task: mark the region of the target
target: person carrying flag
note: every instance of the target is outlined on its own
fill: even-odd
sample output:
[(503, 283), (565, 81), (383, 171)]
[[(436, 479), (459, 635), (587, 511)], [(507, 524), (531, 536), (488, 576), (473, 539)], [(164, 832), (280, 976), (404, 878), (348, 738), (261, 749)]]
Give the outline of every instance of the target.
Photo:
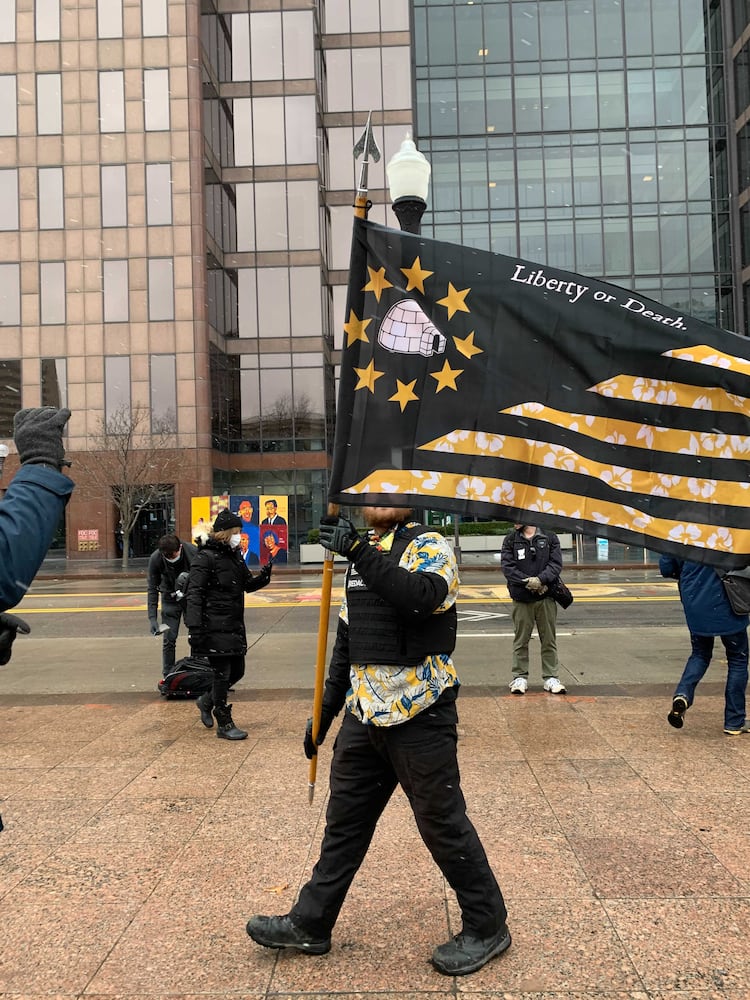
[(413, 520), (411, 508), (364, 507), (364, 517), (371, 531), (363, 539), (347, 518), (322, 518), (319, 539), (324, 548), (349, 558), (345, 590), (324, 696), (316, 745), (309, 720), (304, 739), (305, 755), (311, 760), (342, 707), (347, 708), (333, 749), (327, 822), (319, 860), (290, 913), (279, 916), (251, 916), (246, 931), (255, 942), (268, 948), (292, 948), (312, 955), (329, 952), (332, 932), (351, 882), (365, 857), (378, 820), (397, 785), (401, 785), (409, 801), (422, 839), (456, 895), (462, 912), (463, 930), (432, 951), (433, 966), (447, 976), (473, 973), (511, 946), (505, 902), (475, 828), (467, 816), (456, 755), (458, 677), (451, 656), (456, 642), (456, 600), (459, 584), (455, 555), (443, 537)]

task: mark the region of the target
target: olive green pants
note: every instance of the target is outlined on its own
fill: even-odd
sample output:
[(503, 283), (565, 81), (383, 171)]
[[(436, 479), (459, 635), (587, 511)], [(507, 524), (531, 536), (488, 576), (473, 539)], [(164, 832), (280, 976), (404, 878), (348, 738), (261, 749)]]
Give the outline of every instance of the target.
[(528, 677), (529, 669), (529, 642), (536, 624), (541, 647), (542, 680), (558, 676), (558, 663), (556, 637), (557, 604), (550, 596), (540, 600), (528, 603), (513, 601), (512, 616), (514, 627), (514, 633), (512, 671), (514, 677)]

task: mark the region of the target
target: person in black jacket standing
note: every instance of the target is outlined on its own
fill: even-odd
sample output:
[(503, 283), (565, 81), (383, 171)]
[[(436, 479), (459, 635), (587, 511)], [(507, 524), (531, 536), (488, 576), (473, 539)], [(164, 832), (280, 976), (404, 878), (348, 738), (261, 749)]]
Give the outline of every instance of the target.
[(189, 641), (194, 655), (206, 657), (214, 673), (213, 690), (196, 699), (202, 722), (208, 728), (212, 728), (214, 715), (217, 723), (217, 737), (230, 740), (244, 740), (249, 733), (235, 726), (227, 700), (228, 690), (244, 676), (247, 642), (244, 621), (244, 594), (260, 589), (269, 583), (272, 569), (269, 562), (255, 577), (245, 564), (239, 546), (243, 521), (227, 509), (219, 511), (205, 545), (199, 549), (191, 565), (186, 600), (185, 623), (189, 630)]
[[(290, 913), (278, 916), (255, 915), (247, 922), (247, 933), (257, 943), (268, 948), (290, 948), (318, 956), (331, 950), (331, 933), (350, 885), (365, 856), (379, 819), (399, 783), (410, 803), (422, 839), (457, 896), (462, 918), (462, 931), (433, 950), (432, 963), (444, 975), (463, 975), (475, 972), (511, 945), (504, 900), (478, 835), (466, 812), (456, 753), (458, 677), (451, 656), (456, 640), (456, 597), (460, 586), (454, 553), (441, 535), (412, 520), (409, 507), (364, 507), (364, 517), (372, 531), (363, 539), (346, 518), (323, 518), (319, 536), (322, 546), (349, 559), (343, 602), (324, 695), (318, 737), (314, 744), (310, 719), (304, 738), (305, 755), (312, 758), (338, 712), (346, 705), (343, 721), (334, 745), (325, 832), (319, 860)], [(408, 873), (410, 848), (400, 845), (404, 873)]]
[(553, 694), (566, 694), (566, 688), (560, 680), (556, 641), (557, 604), (549, 592), (549, 587), (560, 575), (562, 567), (561, 547), (556, 533), (542, 531), (533, 525), (519, 523), (504, 539), (501, 554), (501, 565), (513, 603), (512, 612), (514, 631), (511, 692), (518, 695), (524, 695), (528, 686), (529, 662), (529, 642), (536, 623), (541, 649), (541, 664), (544, 690)]
[(159, 599), (161, 595), (162, 624), (168, 626), (163, 635), (162, 658), (162, 673), (164, 677), (175, 667), (175, 653), (180, 624), (183, 614), (183, 608), (177, 596), (177, 579), (180, 574), (188, 571), (197, 550), (195, 545), (183, 542), (174, 534), (166, 534), (160, 538), (157, 549), (150, 556), (147, 573), (147, 611), (152, 635), (161, 634), (157, 617)]

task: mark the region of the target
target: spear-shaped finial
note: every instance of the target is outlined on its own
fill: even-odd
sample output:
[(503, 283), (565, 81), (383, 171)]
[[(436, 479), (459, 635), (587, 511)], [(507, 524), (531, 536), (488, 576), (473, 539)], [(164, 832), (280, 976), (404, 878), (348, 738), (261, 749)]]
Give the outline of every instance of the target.
[(369, 112), (365, 128), (362, 134), (352, 150), (355, 160), (364, 154), (360, 172), (360, 176), (355, 199), (355, 215), (362, 218), (366, 218), (367, 211), (368, 171), (371, 156), (374, 162), (380, 161), (381, 153), (373, 134), (371, 123), (372, 112)]

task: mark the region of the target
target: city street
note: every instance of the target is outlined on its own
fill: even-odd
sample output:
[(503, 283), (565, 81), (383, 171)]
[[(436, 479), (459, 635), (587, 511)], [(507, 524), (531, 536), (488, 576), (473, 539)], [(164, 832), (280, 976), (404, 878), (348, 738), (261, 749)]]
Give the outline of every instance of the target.
[[(10, 665), (3, 673), (3, 694), (152, 691), (159, 676), (161, 639), (149, 635), (146, 613), (145, 579), (116, 577), (96, 580), (38, 580), (16, 611), (32, 625), (32, 635), (18, 638)], [(572, 691), (580, 686), (670, 682), (678, 675), (686, 654), (688, 638), (675, 583), (663, 580), (655, 569), (570, 570), (564, 572), (576, 599), (573, 605), (558, 616), (558, 642), (562, 678)], [(321, 577), (289, 571), (276, 573), (269, 587), (246, 598), (246, 625), (249, 639), (248, 670), (242, 689), (312, 689), (319, 616)], [(499, 569), (464, 569), (458, 609), (459, 639), (456, 660), (464, 686), (503, 685), (509, 681), (512, 640), (511, 605)], [(344, 574), (336, 569), (331, 603), (329, 649), (335, 630)], [(187, 639), (183, 628), (178, 645), (178, 655), (188, 654)], [(532, 683), (535, 662), (532, 650)]]

